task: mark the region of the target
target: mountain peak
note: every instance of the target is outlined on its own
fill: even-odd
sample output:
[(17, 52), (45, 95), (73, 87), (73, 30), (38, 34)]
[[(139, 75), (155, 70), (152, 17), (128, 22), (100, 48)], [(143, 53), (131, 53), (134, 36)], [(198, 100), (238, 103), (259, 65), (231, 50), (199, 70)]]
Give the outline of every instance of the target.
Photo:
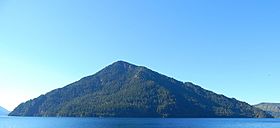
[(117, 74), (127, 72), (134, 71), (138, 66), (135, 65), (127, 62), (125, 61), (117, 61), (115, 62), (101, 70), (100, 73), (110, 74), (113, 73), (119, 73)]
[(272, 117), (263, 111), (253, 107), (246, 103), (229, 98), (204, 89), (198, 86), (191, 86), (191, 83), (183, 83), (142, 66), (137, 66), (124, 61), (117, 61), (93, 75), (86, 77), (63, 88), (57, 89), (39, 97), (21, 104), (14, 111), (9, 114), (12, 116), (80, 116), (97, 117), (101, 116), (114, 117)]
[(126, 68), (133, 67), (138, 67), (135, 65), (125, 61), (120, 60), (118, 61), (117, 61), (110, 65), (111, 66), (116, 66), (114, 67), (119, 66)]
[(130, 64), (130, 65), (132, 64), (126, 61), (120, 60), (117, 61), (112, 64)]

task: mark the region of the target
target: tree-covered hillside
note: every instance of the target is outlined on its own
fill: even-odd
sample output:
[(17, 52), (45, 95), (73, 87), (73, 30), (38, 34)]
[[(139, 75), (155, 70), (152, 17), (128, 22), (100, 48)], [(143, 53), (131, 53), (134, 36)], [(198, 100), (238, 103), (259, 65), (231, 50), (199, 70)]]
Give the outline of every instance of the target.
[(272, 117), (263, 111), (252, 106), (244, 102), (241, 102), (235, 99), (216, 94), (191, 83), (184, 83), (158, 73), (144, 67), (131, 64), (122, 61), (118, 61), (110, 65), (93, 75), (85, 77), (80, 80), (62, 88), (57, 89), (39, 97), (21, 104), (13, 111), (9, 114), (12, 116), (63, 116), (86, 117), (97, 117), (101, 116), (108, 117)]

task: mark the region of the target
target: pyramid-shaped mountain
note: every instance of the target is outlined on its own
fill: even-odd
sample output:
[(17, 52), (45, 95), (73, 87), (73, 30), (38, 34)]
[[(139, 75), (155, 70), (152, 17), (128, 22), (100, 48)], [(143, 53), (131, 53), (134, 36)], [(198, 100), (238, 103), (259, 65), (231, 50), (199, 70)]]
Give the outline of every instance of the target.
[(241, 102), (235, 99), (226, 97), (204, 89), (198, 86), (188, 82), (184, 83), (151, 70), (145, 67), (134, 65), (123, 61), (119, 61), (110, 65), (93, 75), (85, 77), (77, 81), (62, 88), (56, 89), (44, 95), (39, 96), (39, 97), (21, 104), (10, 113), (10, 116), (56, 116), (91, 117), (174, 117), (243, 117), (247, 118), (258, 117), (271, 117), (269, 114), (244, 102)]

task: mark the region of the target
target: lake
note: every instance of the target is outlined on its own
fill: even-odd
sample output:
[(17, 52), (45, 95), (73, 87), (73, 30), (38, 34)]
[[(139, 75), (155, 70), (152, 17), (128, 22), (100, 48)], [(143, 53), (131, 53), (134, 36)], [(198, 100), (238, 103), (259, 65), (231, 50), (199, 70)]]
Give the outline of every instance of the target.
[(53, 117), (0, 117), (0, 128), (280, 128), (280, 119), (238, 119), (240, 118), (235, 119), (231, 119), (211, 118), (213, 119), (205, 118), (63, 118), (57, 117), (59, 118)]

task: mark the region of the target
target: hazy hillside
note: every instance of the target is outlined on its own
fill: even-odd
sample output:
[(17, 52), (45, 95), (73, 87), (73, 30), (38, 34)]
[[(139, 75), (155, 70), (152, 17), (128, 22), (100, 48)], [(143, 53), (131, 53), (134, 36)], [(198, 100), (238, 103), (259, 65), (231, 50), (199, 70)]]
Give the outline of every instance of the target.
[(4, 108), (0, 106), (0, 115), (8, 115), (9, 113), (9, 111)]
[(145, 67), (133, 65), (123, 61), (119, 61), (110, 65), (93, 75), (85, 77), (80, 80), (62, 88), (56, 89), (46, 94), (34, 99), (21, 104), (13, 111), (9, 114), (12, 116), (67, 116), (90, 117), (94, 116), (131, 117), (271, 117), (269, 114), (246, 103), (211, 92), (189, 82), (185, 83), (176, 80), (153, 71)]
[(254, 106), (258, 108), (259, 108), (269, 113), (274, 117), (276, 118), (280, 118), (280, 103), (261, 103)]

